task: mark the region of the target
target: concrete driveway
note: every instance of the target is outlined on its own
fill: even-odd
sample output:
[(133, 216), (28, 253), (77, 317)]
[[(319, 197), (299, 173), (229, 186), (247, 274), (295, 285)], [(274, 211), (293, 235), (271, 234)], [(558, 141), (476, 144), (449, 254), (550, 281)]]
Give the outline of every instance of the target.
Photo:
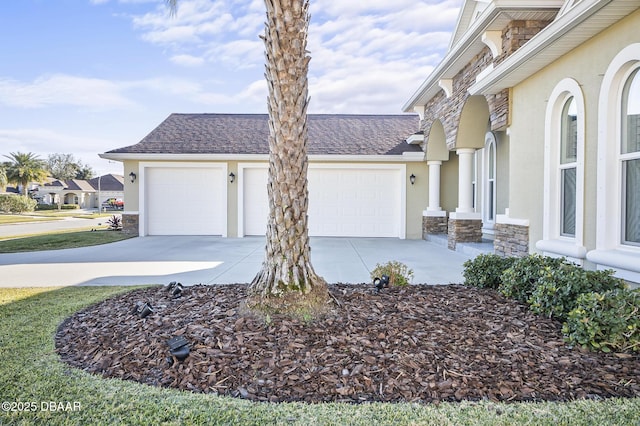
[[(105, 245), (73, 249), (11, 254), (0, 254), (0, 287), (70, 286), (75, 285), (114, 285), (165, 284), (175, 280), (187, 285), (204, 284), (249, 283), (260, 268), (264, 255), (264, 237), (228, 238), (205, 236), (153, 236), (135, 238)], [(311, 239), (311, 259), (316, 271), (330, 283), (370, 283), (370, 271), (379, 263), (396, 260), (404, 263), (414, 271), (413, 283), (442, 284), (462, 282), (462, 264), (470, 255), (451, 251), (435, 243), (422, 240), (402, 240), (391, 238), (339, 238), (317, 237)]]

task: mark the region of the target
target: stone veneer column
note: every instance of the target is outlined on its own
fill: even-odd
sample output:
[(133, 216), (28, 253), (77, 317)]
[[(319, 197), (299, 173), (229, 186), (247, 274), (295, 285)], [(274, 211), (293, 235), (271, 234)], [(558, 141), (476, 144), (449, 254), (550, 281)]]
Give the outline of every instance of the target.
[(126, 234), (139, 235), (139, 215), (135, 214), (123, 213), (122, 218), (123, 232)]
[(460, 148), (455, 151), (459, 157), (459, 176), (458, 199), (458, 205), (456, 212), (449, 214), (448, 229), (448, 248), (454, 251), (458, 242), (482, 242), (482, 222), (481, 213), (475, 213), (473, 206), (473, 189), (472, 182), (473, 164), (475, 148)]
[(496, 216), (494, 247), (494, 252), (502, 256), (523, 257), (529, 255), (529, 221), (525, 219), (517, 219), (509, 217), (509, 209), (505, 209), (505, 214)]
[(447, 212), (442, 210), (440, 206), (440, 172), (442, 161), (436, 160), (429, 160), (427, 163), (429, 170), (429, 203), (427, 210), (423, 211), (423, 239), (427, 239), (428, 234), (447, 234)]

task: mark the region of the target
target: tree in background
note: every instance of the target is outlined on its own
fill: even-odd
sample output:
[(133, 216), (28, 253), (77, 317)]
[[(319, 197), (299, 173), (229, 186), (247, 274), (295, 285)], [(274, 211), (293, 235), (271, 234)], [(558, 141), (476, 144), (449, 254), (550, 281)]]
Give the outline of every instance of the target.
[(6, 169), (4, 164), (0, 164), (0, 192), (4, 192), (6, 191), (6, 187), (8, 183), (8, 177), (7, 179)]
[(47, 156), (47, 168), (51, 177), (63, 181), (74, 179), (77, 171), (77, 164), (73, 154), (66, 154), (54, 153)]
[(26, 153), (16, 152), (4, 156), (10, 160), (6, 169), (7, 179), (9, 183), (15, 183), (22, 186), (21, 194), (28, 196), (28, 186), (30, 182), (35, 182), (42, 183), (48, 175), (46, 162), (33, 153)]
[(83, 164), (79, 161), (78, 160), (77, 165), (78, 167), (76, 171), (75, 179), (79, 179), (86, 180), (92, 179), (95, 175), (95, 173), (93, 169), (88, 165)]

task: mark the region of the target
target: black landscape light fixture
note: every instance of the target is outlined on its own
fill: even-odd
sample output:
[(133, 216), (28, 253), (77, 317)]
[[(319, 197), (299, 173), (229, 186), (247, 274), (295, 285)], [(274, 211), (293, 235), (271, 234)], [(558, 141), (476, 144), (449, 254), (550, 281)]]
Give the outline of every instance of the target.
[(376, 277), (373, 281), (373, 283), (376, 289), (376, 293), (378, 293), (384, 288), (388, 287), (389, 285), (390, 279), (388, 275), (383, 275), (380, 277)]
[(235, 180), (236, 175), (232, 172), (229, 175), (229, 179), (230, 183), (233, 183)]
[(136, 306), (134, 312), (138, 314), (140, 318), (144, 318), (151, 314), (155, 312), (152, 307), (148, 302), (144, 302), (138, 301), (137, 303), (136, 301)]
[(411, 185), (415, 185), (414, 184), (416, 180), (416, 176), (412, 173), (409, 178)]
[(183, 335), (173, 337), (167, 341), (169, 348), (170, 354), (180, 361), (182, 361), (189, 355), (190, 351), (189, 345), (187, 340)]
[(131, 183), (134, 183), (137, 177), (136, 173), (134, 173), (133, 171), (129, 173), (129, 176)]

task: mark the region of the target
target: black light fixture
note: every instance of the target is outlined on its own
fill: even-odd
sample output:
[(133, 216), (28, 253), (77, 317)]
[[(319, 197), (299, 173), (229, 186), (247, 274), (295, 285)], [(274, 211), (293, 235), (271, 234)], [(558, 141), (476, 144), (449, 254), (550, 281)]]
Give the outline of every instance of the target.
[(178, 282), (173, 281), (172, 280), (167, 287), (168, 292), (170, 293), (173, 298), (179, 298), (182, 294), (182, 292), (184, 288), (182, 284)]
[(383, 276), (374, 278), (373, 283), (376, 289), (376, 293), (378, 293), (384, 288), (388, 287), (389, 285), (390, 279), (388, 275), (381, 275)]
[(136, 173), (134, 173), (133, 171), (129, 173), (129, 175), (131, 183), (134, 183), (137, 177)]
[(151, 314), (155, 312), (152, 307), (148, 302), (144, 302), (138, 301), (135, 306), (134, 313), (138, 314), (140, 318), (144, 318)]
[(181, 335), (182, 336), (177, 336), (170, 339), (167, 342), (169, 349), (170, 354), (180, 361), (182, 361), (189, 355), (190, 349), (187, 341), (185, 337)]
[(415, 185), (414, 184), (416, 180), (416, 176), (413, 174), (411, 174), (409, 178), (411, 185)]
[(232, 171), (229, 175), (229, 179), (230, 183), (233, 183), (235, 180), (235, 175)]

